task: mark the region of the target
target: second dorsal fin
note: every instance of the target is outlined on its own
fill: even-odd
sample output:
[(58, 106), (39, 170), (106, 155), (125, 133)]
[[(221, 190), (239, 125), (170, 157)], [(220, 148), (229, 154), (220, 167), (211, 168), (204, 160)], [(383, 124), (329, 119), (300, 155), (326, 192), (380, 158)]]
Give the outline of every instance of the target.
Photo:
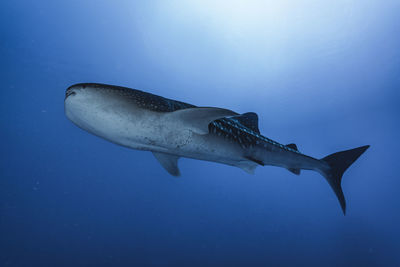
[(288, 147), (297, 151), (298, 151), (297, 145), (293, 143), (289, 143), (291, 144), (287, 144), (286, 147)]
[(248, 113), (243, 113), (243, 114), (231, 117), (232, 119), (236, 120), (244, 126), (252, 130), (257, 133), (260, 133), (258, 126), (258, 116), (256, 113), (252, 112), (246, 112)]

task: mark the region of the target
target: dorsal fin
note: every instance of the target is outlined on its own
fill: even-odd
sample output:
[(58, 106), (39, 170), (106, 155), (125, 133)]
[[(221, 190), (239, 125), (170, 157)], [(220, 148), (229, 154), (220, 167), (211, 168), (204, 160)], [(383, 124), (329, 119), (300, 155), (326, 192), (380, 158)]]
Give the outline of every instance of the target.
[(286, 147), (288, 147), (297, 151), (298, 151), (297, 145), (293, 143), (289, 143), (291, 144), (287, 144)]
[(231, 117), (231, 118), (236, 120), (242, 124), (243, 125), (249, 128), (255, 132), (258, 133), (260, 133), (258, 126), (258, 116), (256, 113), (252, 112), (248, 112), (240, 115)]

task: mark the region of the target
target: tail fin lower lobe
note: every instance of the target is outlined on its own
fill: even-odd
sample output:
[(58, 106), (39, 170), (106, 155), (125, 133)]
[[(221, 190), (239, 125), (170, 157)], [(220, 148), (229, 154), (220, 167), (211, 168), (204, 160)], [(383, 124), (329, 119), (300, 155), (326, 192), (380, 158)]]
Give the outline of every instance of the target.
[(349, 150), (334, 153), (322, 159), (321, 160), (326, 162), (330, 167), (329, 169), (323, 172), (326, 179), (335, 193), (339, 201), (344, 214), (345, 214), (346, 210), (346, 203), (344, 195), (342, 189), (341, 185), (342, 175), (347, 169), (353, 163), (369, 148), (369, 145), (360, 147)]

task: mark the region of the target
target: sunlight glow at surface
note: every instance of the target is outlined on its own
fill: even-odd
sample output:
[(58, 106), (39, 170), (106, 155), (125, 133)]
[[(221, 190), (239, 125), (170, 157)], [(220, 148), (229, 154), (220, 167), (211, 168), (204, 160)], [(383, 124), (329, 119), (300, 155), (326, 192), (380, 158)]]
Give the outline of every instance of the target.
[(242, 57), (257, 53), (262, 56), (275, 55), (282, 52), (290, 52), (294, 55), (302, 49), (330, 44), (326, 49), (330, 49), (353, 41), (357, 36), (357, 32), (362, 30), (358, 24), (358, 19), (351, 1), (340, 1), (328, 6), (312, 1), (303, 1), (299, 2), (289, 1), (237, 1), (193, 1), (184, 3), (178, 2), (172, 2), (173, 4), (158, 6), (163, 15), (168, 17), (167, 23), (171, 24), (171, 30), (196, 24), (216, 39), (224, 49), (240, 50), (245, 53)]
[(291, 6), (283, 1), (270, 3), (263, 1), (241, 1), (235, 0), (228, 3), (219, 1), (205, 1), (200, 3), (195, 2), (191, 8), (197, 12), (199, 16), (208, 17), (212, 20), (225, 31), (241, 35), (254, 34), (258, 31), (260, 26), (262, 25), (279, 22), (284, 14), (290, 12)]
[[(176, 81), (176, 86), (170, 89), (187, 88), (192, 90), (189, 96), (197, 98), (211, 93), (222, 97), (227, 89), (243, 102), (250, 102), (254, 97), (273, 98), (277, 105), (298, 105), (311, 99), (320, 99), (320, 105), (327, 107), (330, 102), (339, 100), (344, 101), (350, 97), (359, 97), (359, 92), (349, 88), (363, 88), (363, 94), (369, 94), (370, 90), (364, 84), (373, 84), (374, 80), (366, 82), (362, 79), (352, 79), (356, 84), (343, 83), (350, 76), (359, 75), (377, 66), (369, 64), (368, 44), (382, 25), (382, 21), (376, 21), (374, 10), (377, 6), (368, 2), (336, 1), (327, 5), (321, 1), (210, 1), (173, 1), (152, 3), (149, 7), (152, 20), (140, 20), (146, 30), (141, 33), (147, 54), (158, 73), (175, 73), (175, 77), (167, 77)], [(292, 100), (289, 96), (294, 92), (302, 93)], [(334, 79), (337, 84), (324, 82)]]

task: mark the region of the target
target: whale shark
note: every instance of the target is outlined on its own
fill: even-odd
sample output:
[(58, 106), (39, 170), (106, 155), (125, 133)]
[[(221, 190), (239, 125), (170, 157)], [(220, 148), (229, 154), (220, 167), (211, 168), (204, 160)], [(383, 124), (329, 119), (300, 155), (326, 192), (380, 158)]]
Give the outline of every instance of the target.
[(369, 145), (359, 147), (344, 151), (334, 153), (321, 159), (317, 159), (301, 153), (298, 149), (296, 144), (282, 144), (261, 135), (258, 125), (258, 114), (251, 112), (240, 114), (231, 110), (217, 107), (198, 107), (194, 105), (166, 98), (139, 90), (118, 86), (95, 83), (80, 83), (71, 86), (66, 90), (64, 104), (66, 117), (79, 127), (97, 136), (119, 145), (138, 150), (151, 151), (157, 160), (168, 173), (174, 176), (179, 176), (178, 160), (182, 157), (215, 162), (234, 166), (242, 169), (248, 173), (253, 174), (256, 167), (268, 165), (282, 167), (297, 175), (303, 170), (311, 170), (316, 171), (324, 177), (336, 195), (344, 215), (346, 211), (346, 203), (341, 184), (343, 173), (368, 149)]

